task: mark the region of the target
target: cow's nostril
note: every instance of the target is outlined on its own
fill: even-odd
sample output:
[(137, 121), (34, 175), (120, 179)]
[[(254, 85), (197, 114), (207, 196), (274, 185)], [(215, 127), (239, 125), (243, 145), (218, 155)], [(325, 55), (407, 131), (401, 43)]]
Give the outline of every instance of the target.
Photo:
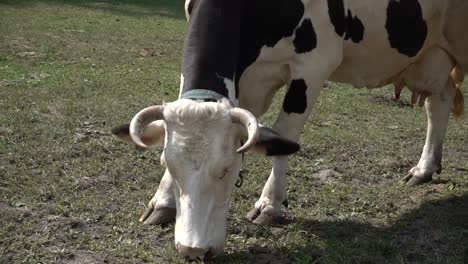
[(203, 260), (211, 256), (211, 250), (199, 248), (189, 247), (182, 245), (179, 243), (177, 243), (176, 247), (180, 256), (184, 257), (186, 260), (190, 261)]
[(197, 262), (202, 260), (200, 258), (192, 259), (187, 256), (183, 258), (186, 260), (184, 261), (191, 262)]
[(213, 249), (211, 248), (205, 253), (204, 258), (204, 260), (209, 260), (214, 256), (213, 251)]

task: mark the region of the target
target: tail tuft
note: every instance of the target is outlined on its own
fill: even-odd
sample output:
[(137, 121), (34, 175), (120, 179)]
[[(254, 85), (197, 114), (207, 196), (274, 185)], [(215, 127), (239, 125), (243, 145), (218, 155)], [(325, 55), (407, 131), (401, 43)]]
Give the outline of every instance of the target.
[(464, 80), (465, 74), (465, 73), (458, 64), (452, 71), (450, 75), (453, 80), (455, 84), (456, 89), (456, 93), (453, 102), (452, 112), (455, 118), (460, 118), (464, 111), (464, 99), (463, 95), (461, 91), (461, 87)]

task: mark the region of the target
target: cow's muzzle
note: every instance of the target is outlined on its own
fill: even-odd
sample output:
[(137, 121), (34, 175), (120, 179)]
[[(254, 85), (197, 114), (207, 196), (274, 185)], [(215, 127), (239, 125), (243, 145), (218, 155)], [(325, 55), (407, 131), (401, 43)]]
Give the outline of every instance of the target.
[(212, 257), (214, 252), (213, 252), (212, 248), (207, 249), (197, 248), (190, 247), (182, 245), (179, 243), (177, 243), (176, 247), (179, 255), (184, 258), (188, 261), (195, 261), (208, 260)]

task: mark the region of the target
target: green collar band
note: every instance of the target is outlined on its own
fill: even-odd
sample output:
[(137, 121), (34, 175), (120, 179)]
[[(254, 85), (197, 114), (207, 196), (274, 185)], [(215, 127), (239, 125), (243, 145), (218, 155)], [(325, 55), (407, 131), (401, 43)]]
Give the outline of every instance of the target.
[(219, 101), (226, 97), (221, 94), (214, 91), (202, 89), (194, 89), (192, 90), (186, 91), (186, 92), (182, 94), (180, 98), (182, 99), (201, 100), (210, 100)]

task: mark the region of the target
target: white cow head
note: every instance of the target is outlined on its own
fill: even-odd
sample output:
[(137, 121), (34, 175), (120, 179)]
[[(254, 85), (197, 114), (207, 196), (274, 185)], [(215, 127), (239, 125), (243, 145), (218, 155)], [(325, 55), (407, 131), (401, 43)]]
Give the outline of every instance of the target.
[(164, 149), (160, 162), (167, 168), (174, 180), (174, 190), (177, 210), (175, 232), (175, 242), (179, 253), (189, 250), (199, 252), (200, 258), (222, 252), (225, 242), (227, 213), (230, 206), (231, 196), (242, 164), (242, 153), (250, 149), (255, 148), (271, 155), (286, 155), (297, 151), (299, 147), (295, 142), (283, 139), (269, 129), (258, 126), (256, 118), (248, 111), (240, 108), (231, 107), (227, 99), (220, 102), (206, 102), (181, 99), (174, 102), (158, 106), (149, 107), (139, 112), (132, 120), (127, 133), (115, 133), (119, 138), (145, 148), (164, 142)]

